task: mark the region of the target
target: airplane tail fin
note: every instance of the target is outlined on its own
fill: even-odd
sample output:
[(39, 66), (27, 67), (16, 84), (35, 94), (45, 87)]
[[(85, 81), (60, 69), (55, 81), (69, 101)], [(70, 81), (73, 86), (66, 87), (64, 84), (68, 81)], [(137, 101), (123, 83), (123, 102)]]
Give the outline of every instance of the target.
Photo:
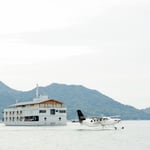
[(82, 110), (77, 110), (77, 112), (80, 124), (83, 120), (87, 120), (86, 119), (81, 111)]

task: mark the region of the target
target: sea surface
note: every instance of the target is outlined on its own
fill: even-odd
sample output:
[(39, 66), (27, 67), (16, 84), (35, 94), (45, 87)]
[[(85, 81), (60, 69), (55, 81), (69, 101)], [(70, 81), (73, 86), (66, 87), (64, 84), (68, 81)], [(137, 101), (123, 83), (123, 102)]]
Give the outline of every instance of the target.
[(5, 126), (4, 124), (0, 124), (0, 150), (150, 150), (150, 121), (123, 121), (122, 124), (124, 127), (124, 129), (119, 128), (118, 130), (106, 129), (104, 130), (100, 128), (95, 128), (87, 127), (83, 126), (78, 123), (74, 123), (68, 122), (68, 126), (54, 127), (28, 127), (24, 126), (20, 127), (12, 126)]

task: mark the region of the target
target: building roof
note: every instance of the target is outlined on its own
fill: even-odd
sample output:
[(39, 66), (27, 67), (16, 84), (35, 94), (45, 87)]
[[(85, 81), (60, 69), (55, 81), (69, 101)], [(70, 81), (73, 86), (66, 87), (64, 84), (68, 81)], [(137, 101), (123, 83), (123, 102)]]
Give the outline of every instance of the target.
[(9, 108), (12, 107), (22, 106), (27, 105), (40, 104), (48, 102), (51, 104), (61, 104), (61, 105), (64, 103), (53, 99), (49, 99), (47, 100), (38, 100), (34, 101), (20, 102), (9, 106)]

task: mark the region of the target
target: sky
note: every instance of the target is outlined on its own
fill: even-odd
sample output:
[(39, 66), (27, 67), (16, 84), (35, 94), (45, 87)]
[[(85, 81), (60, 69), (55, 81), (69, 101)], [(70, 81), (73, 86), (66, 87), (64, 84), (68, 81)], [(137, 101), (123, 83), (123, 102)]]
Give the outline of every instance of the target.
[(3, 1), (0, 1), (0, 80), (10, 87), (14, 89), (25, 91), (33, 89), (37, 83), (41, 86), (46, 86), (52, 83), (57, 83), (82, 85), (88, 88), (97, 90), (102, 93), (124, 104), (131, 105), (137, 108), (143, 108), (150, 107), (150, 66), (149, 68), (150, 60), (150, 4), (150, 0), (78, 0), (74, 1), (70, 0), (28, 0), (24, 1), (16, 0), (7, 0)]

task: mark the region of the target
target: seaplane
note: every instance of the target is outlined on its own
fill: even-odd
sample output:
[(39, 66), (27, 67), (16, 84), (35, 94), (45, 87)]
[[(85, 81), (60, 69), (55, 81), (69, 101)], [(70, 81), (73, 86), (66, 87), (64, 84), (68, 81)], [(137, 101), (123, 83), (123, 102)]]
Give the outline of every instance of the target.
[[(102, 126), (104, 128), (110, 126), (111, 126), (115, 129), (117, 129), (116, 123), (117, 124), (121, 122), (121, 120), (118, 116), (114, 116), (108, 117), (109, 116), (105, 117), (85, 117), (82, 112), (81, 110), (77, 110), (77, 113), (79, 121), (80, 124), (85, 125), (91, 127), (95, 127)], [(124, 129), (124, 127), (121, 127), (121, 129)]]

